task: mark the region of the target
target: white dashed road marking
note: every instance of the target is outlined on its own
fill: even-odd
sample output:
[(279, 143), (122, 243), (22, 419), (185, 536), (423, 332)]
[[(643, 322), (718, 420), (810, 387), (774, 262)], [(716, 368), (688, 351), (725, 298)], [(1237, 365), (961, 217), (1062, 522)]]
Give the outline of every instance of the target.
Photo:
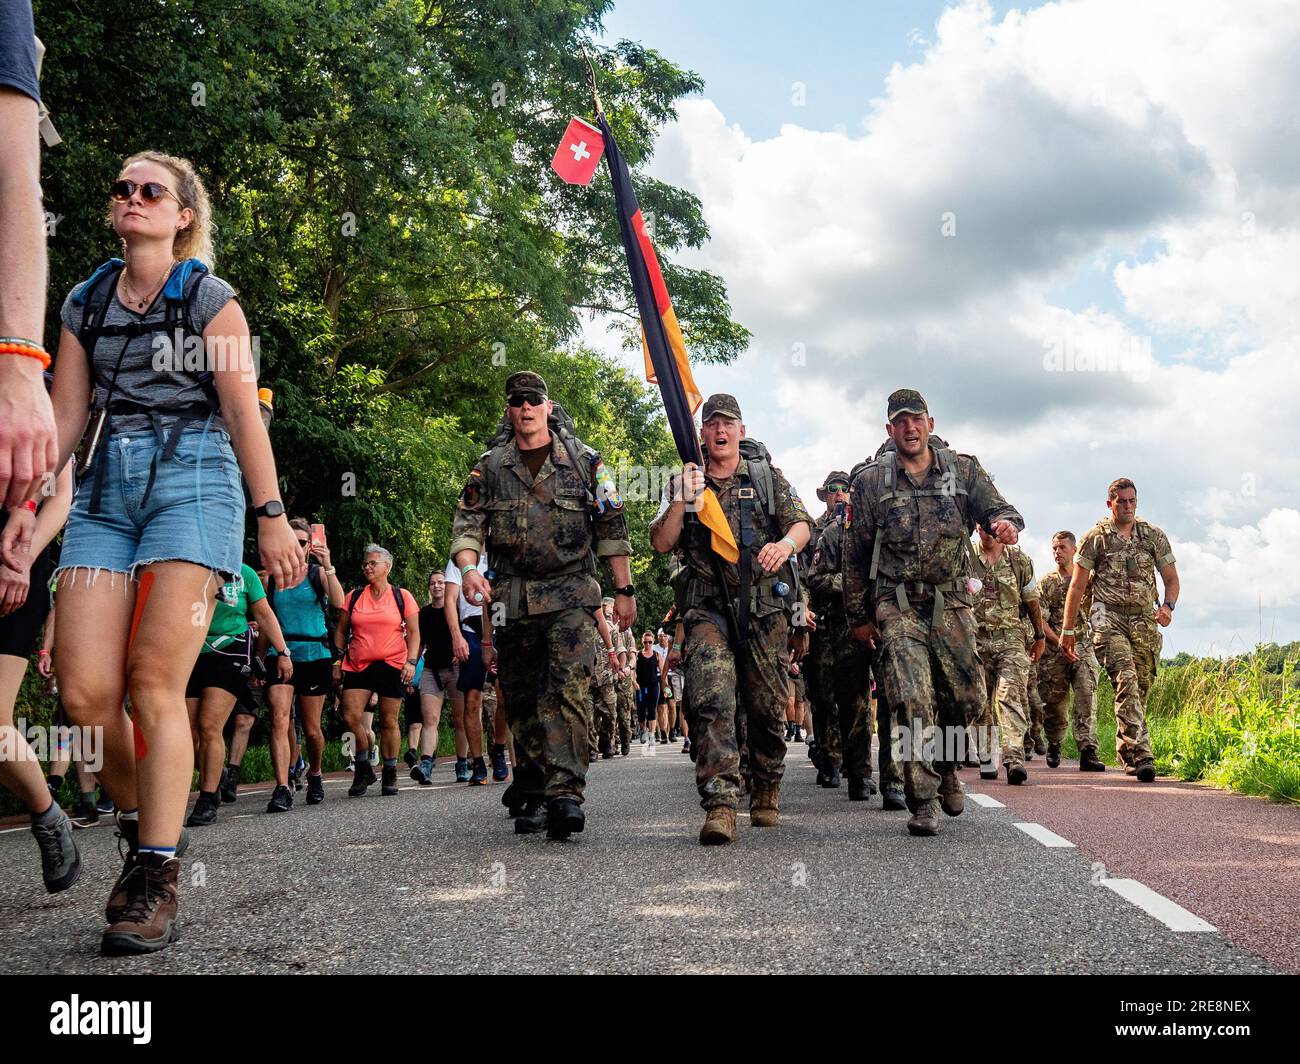
[(1157, 919), (1172, 931), (1197, 933), (1216, 932), (1217, 928), (1138, 881), (1130, 879), (1107, 878), (1100, 881), (1102, 885), (1108, 888)]
[(1005, 804), (988, 795), (975, 792), (967, 792), (967, 796), (978, 805), (984, 808), (1005, 808)]
[(1058, 848), (1074, 848), (1075, 844), (1051, 831), (1039, 824), (1023, 822), (1018, 822), (1013, 825), (1047, 847)]

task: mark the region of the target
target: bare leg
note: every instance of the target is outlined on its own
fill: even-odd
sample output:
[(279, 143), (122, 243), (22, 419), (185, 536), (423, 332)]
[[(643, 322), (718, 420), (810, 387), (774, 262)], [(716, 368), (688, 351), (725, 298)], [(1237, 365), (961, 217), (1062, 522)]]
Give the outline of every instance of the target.
[(267, 688), (271, 712), (269, 745), (274, 776), (277, 785), (287, 786), (290, 768), (296, 761), (291, 749), (290, 734), (292, 730), (292, 709), (294, 690), (292, 684), (277, 684)]
[(482, 698), (482, 691), (472, 690), (464, 694), (464, 729), (466, 734), (467, 756), (472, 759), (483, 757)]
[(423, 723), (420, 739), (420, 753), (422, 757), (432, 757), (436, 755), (440, 715), (444, 699), (444, 695), (422, 694), (420, 694)]
[(222, 689), (209, 687), (204, 690), (197, 717), (199, 742), (197, 754), (200, 774), (199, 788), (201, 792), (215, 793), (220, 785), (221, 772), (225, 761), (224, 729), (237, 700), (234, 695)]
[(299, 696), (298, 703), (302, 721), (308, 754), (309, 772), (314, 775), (321, 773), (323, 753), (325, 742), (321, 722), (321, 718), (325, 700), (324, 694), (314, 696)]
[(400, 751), (400, 729), (398, 723), (398, 715), (402, 700), (398, 698), (381, 698), (379, 702), (380, 736), (379, 740), (381, 756), (386, 759), (397, 759)]
[(252, 728), (255, 722), (255, 717), (241, 712), (236, 717), (231, 739), (229, 755), (229, 765), (237, 766), (242, 764), (242, 759), (247, 749)]
[(20, 799), (34, 815), (43, 813), (49, 809), (52, 799), (38, 760), (28, 744), (25, 737), (14, 725), (14, 708), (20, 686), (28, 664), (26, 659), (0, 654), (0, 743), (13, 752), (13, 760), (0, 758), (0, 782)]
[(342, 701), (343, 715), (346, 728), (352, 734), (354, 757), (358, 762), (364, 760), (368, 753), (371, 741), (371, 733), (366, 718), (370, 715), (366, 710), (370, 692), (356, 688), (343, 691)]

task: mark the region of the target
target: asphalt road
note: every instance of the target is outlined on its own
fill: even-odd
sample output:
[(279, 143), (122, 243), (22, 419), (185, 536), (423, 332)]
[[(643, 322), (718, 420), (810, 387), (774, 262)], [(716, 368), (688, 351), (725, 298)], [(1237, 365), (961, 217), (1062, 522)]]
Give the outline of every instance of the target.
[(74, 889), (52, 898), (41, 887), (34, 843), (24, 829), (0, 834), (0, 967), (9, 972), (346, 972), (516, 972), (1246, 973), (1271, 971), (1270, 966), (1216, 932), (1176, 932), (1103, 884), (1087, 853), (1045, 845), (1014, 824), (1023, 819), (1006, 808), (982, 808), (974, 802), (935, 839), (913, 839), (905, 832), (906, 813), (885, 813), (878, 797), (865, 804), (817, 787), (802, 745), (795, 744), (788, 759), (780, 828), (755, 831), (742, 812), (736, 846), (703, 848), (695, 841), (702, 818), (693, 786), (693, 767), (677, 745), (592, 765), (588, 787), (588, 830), (568, 843), (516, 836), (499, 800), (503, 785), (473, 788), (453, 782), (451, 765), (439, 766), (436, 786), (420, 788), (406, 780), (398, 797), (346, 798), (346, 779), (328, 781), (326, 802), (280, 815), (263, 814), (268, 792), (246, 793), (213, 826), (197, 830), (182, 873), (181, 940), (157, 956), (103, 959), (98, 953), (102, 903), (119, 865), (110, 826), (77, 832), (87, 869)]

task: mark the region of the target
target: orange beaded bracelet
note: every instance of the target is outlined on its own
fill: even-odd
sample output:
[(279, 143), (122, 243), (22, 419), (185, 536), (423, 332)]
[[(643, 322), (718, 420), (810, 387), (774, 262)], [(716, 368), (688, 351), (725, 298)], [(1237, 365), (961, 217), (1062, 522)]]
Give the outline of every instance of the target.
[(42, 369), (48, 369), (51, 363), (51, 358), (41, 345), (21, 338), (0, 338), (0, 354), (11, 354), (35, 358), (42, 363)]

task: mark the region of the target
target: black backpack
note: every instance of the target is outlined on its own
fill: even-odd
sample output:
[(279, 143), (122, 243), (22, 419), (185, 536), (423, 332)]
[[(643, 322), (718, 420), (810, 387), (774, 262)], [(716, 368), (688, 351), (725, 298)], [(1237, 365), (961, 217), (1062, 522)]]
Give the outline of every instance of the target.
[[(353, 591), (348, 598), (346, 610), (349, 621), (348, 644), (344, 649), (343, 656), (347, 657), (353, 633), (352, 618), (356, 605), (366, 588), (362, 587)], [(397, 584), (390, 584), (397, 607), (404, 639), (408, 633), (402, 594), (402, 589)]]
[[(552, 401), (552, 411), (548, 418), (548, 428), (562, 443), (574, 467), (581, 475), (585, 469), (579, 459), (580, 454), (588, 457), (588, 467), (597, 453), (578, 438), (574, 421), (559, 402)], [(504, 413), (494, 433), (485, 443), (485, 454), (510, 442), (515, 437), (514, 429), (508, 415)], [(586, 490), (588, 505), (594, 505), (595, 501), (587, 475), (582, 476)]]

